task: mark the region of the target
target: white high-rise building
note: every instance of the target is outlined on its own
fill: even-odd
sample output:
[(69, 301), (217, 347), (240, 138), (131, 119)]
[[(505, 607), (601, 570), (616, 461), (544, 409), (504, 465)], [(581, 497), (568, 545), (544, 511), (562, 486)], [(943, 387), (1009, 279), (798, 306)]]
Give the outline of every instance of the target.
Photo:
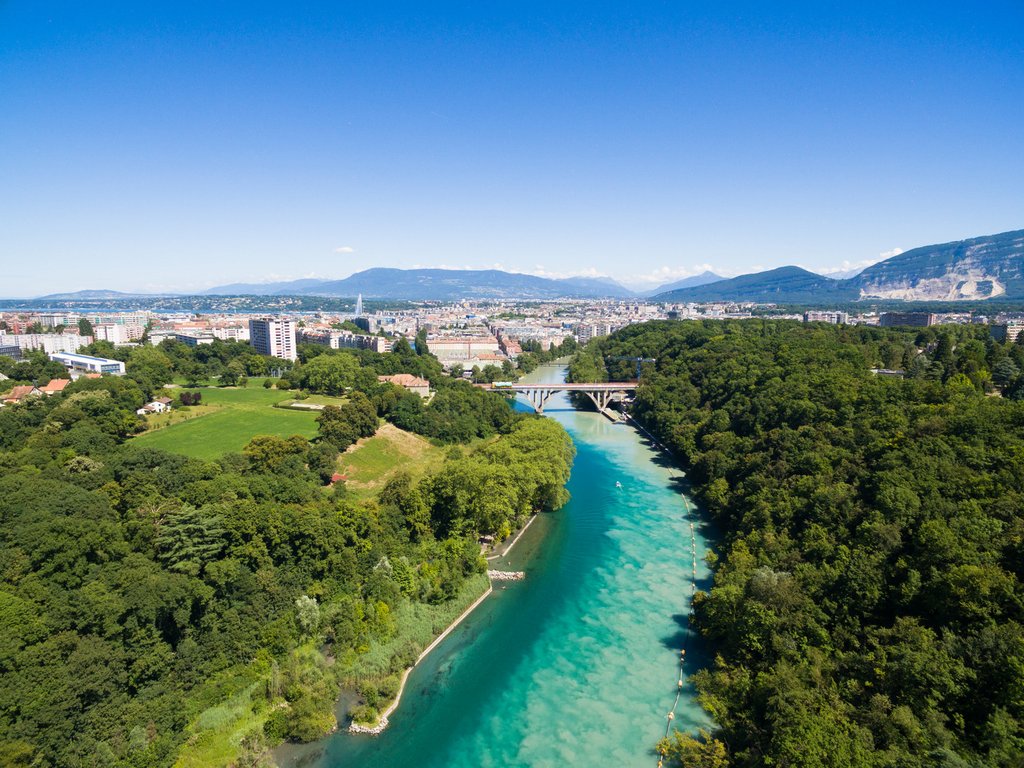
[(59, 353), (74, 353), (81, 347), (93, 343), (93, 337), (80, 335), (76, 333), (58, 334), (10, 334), (2, 333), (0, 337), (0, 346), (18, 346), (23, 352), (31, 350), (41, 350), (48, 354)]
[(355, 307), (355, 316), (360, 318), (363, 314), (363, 307), (362, 296), (360, 292), (357, 297), (357, 301)]
[(290, 319), (265, 317), (267, 318), (254, 318), (249, 321), (250, 343), (258, 353), (292, 361), (297, 360), (296, 343), (296, 329), (295, 322)]
[(128, 329), (131, 327), (123, 324), (97, 324), (93, 326), (95, 340), (99, 340), (108, 341), (116, 345), (125, 344), (129, 343), (132, 339)]

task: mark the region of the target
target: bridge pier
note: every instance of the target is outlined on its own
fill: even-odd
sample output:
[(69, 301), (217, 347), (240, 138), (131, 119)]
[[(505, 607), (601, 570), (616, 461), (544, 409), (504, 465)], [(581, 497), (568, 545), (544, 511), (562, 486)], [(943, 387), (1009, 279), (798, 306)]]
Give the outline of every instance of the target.
[(613, 420), (619, 420), (609, 406), (616, 397), (636, 390), (636, 383), (546, 384), (530, 385), (503, 383), (492, 387), (499, 391), (510, 391), (525, 395), (536, 413), (543, 414), (545, 405), (553, 393), (563, 391), (587, 394), (599, 412)]
[(531, 389), (525, 393), (534, 409), (538, 414), (542, 414), (546, 403), (552, 394), (551, 390), (541, 389)]

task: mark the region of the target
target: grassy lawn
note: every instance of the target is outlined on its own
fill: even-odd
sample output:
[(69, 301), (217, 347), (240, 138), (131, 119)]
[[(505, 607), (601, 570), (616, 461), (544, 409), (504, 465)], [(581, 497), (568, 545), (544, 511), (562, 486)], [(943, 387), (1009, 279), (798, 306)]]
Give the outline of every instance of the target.
[(217, 406), (200, 405), (184, 408), (179, 406), (166, 413), (149, 415), (145, 417), (148, 432), (156, 431), (183, 421), (209, 415), (219, 410)]
[(153, 429), (133, 439), (134, 443), (203, 459), (213, 459), (226, 452), (239, 451), (256, 435), (272, 435), (287, 437), (295, 434), (310, 438), (316, 435), (316, 413), (273, 408), (273, 404), (293, 398), (290, 392), (259, 387), (251, 388), (201, 388), (203, 406), (148, 418)]
[[(204, 378), (199, 380), (199, 385), (206, 387), (206, 386), (213, 387), (218, 385), (217, 379), (213, 378)], [(172, 382), (172, 383), (182, 388), (186, 388), (187, 379), (183, 376), (174, 376)], [(253, 379), (258, 382), (258, 384), (262, 385), (262, 379)]]
[(388, 423), (384, 423), (373, 437), (361, 440), (339, 458), (340, 473), (346, 476), (346, 489), (357, 498), (368, 498), (379, 492), (389, 478), (400, 471), (409, 471), (415, 479), (443, 464), (445, 449), (434, 445), (422, 437), (402, 430)]
[(286, 399), (288, 403), (306, 404), (329, 405), (339, 406), (346, 402), (348, 398), (340, 397), (334, 397), (325, 395), (311, 394), (307, 397), (300, 400), (290, 397)]
[(200, 392), (202, 396), (202, 403), (209, 405), (226, 405), (238, 408), (269, 406), (287, 400), (294, 399), (294, 394), (286, 390), (266, 389), (261, 386), (251, 386), (244, 388), (222, 388), (214, 387), (191, 390)]

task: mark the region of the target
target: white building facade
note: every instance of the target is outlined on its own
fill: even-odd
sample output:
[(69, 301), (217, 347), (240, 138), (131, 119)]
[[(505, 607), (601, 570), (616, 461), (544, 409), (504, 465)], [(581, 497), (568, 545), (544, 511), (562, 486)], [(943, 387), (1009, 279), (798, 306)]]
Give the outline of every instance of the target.
[(94, 339), (90, 336), (84, 336), (74, 333), (64, 334), (0, 334), (0, 346), (18, 346), (23, 352), (31, 350), (40, 350), (48, 354), (63, 352), (74, 353), (81, 347), (91, 344)]
[(125, 363), (120, 361), (86, 355), (66, 353), (49, 354), (51, 360), (61, 363), (73, 374), (96, 374), (125, 375)]

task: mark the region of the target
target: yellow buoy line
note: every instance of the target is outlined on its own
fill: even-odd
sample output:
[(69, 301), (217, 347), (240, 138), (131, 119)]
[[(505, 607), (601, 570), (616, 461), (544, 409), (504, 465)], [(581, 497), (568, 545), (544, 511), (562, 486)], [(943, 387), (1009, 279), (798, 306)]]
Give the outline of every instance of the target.
[[(682, 692), (685, 679), (684, 668), (685, 664), (686, 648), (689, 638), (688, 631), (683, 641), (683, 647), (680, 651), (677, 686), (675, 698), (666, 719), (665, 738), (668, 738)], [(685, 517), (689, 523), (691, 543), (692, 576), (691, 583), (691, 601), (688, 613), (688, 627), (692, 623), (693, 615), (692, 598), (696, 591), (697, 565), (695, 530), (694, 523), (690, 518), (690, 512), (688, 503), (684, 494), (683, 498), (685, 511)], [(665, 753), (660, 753), (658, 761), (658, 768), (663, 768)]]

